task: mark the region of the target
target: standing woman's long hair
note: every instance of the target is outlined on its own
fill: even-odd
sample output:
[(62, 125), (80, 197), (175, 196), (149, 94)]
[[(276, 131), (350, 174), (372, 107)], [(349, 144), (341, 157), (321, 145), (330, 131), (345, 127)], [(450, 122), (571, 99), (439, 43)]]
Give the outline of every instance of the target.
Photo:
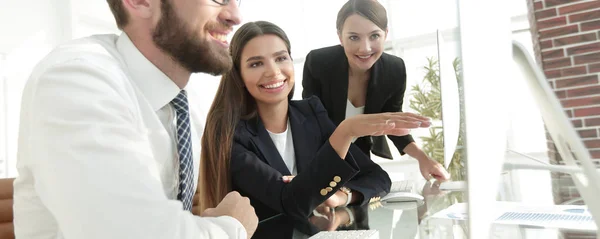
[[(208, 113), (207, 120), (202, 138), (202, 143), (199, 180), (198, 184), (200, 213), (207, 208), (216, 207), (221, 200), (231, 191), (231, 177), (229, 168), (234, 134), (237, 123), (242, 119), (249, 119), (257, 116), (256, 102), (245, 87), (240, 71), (240, 65), (242, 52), (247, 43), (255, 37), (271, 34), (281, 38), (285, 43), (288, 51), (291, 55), (289, 39), (283, 30), (274, 24), (266, 21), (248, 22), (237, 30), (232, 39), (230, 46), (230, 52), (233, 62), (233, 68), (223, 75), (211, 107)], [(290, 100), (293, 95), (293, 88), (288, 97)]]

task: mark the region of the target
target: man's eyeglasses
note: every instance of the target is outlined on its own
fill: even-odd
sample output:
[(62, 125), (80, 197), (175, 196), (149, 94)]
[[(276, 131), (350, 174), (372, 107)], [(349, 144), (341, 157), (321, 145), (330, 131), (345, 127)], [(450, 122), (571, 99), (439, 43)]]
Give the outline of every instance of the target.
[[(228, 5), (231, 1), (231, 0), (211, 0), (214, 2), (222, 6)], [(233, 0), (238, 5), (236, 6), (240, 6), (241, 2), (241, 0)]]

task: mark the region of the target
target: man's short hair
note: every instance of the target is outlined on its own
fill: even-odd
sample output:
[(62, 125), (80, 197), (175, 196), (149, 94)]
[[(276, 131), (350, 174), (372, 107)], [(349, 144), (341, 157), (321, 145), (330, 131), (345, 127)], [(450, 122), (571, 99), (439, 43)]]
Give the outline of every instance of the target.
[(128, 14), (124, 7), (122, 0), (107, 0), (107, 2), (112, 12), (116, 22), (118, 28), (122, 30), (124, 26), (126, 26), (128, 22)]

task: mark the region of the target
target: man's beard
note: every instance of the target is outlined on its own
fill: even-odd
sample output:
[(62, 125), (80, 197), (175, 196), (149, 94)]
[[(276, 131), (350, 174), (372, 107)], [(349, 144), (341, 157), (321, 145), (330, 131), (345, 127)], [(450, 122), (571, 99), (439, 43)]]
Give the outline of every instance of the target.
[(153, 41), (159, 48), (171, 56), (177, 62), (192, 73), (197, 73), (201, 72), (215, 75), (219, 75), (228, 71), (232, 66), (232, 60), (227, 50), (222, 49), (218, 46), (213, 46), (213, 44), (207, 40), (200, 38), (200, 34), (196, 33), (200, 30), (194, 31), (189, 29), (186, 23), (181, 20), (173, 9), (169, 0), (163, 0), (161, 4), (162, 15), (153, 33)]

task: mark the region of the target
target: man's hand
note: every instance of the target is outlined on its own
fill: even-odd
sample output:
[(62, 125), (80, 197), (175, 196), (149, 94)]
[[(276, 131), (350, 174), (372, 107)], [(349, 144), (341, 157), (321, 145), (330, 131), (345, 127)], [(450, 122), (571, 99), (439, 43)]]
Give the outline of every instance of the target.
[(250, 204), (248, 197), (243, 197), (237, 192), (234, 191), (227, 194), (222, 201), (218, 204), (216, 208), (209, 208), (204, 211), (201, 215), (203, 217), (211, 217), (226, 216), (230, 216), (236, 219), (243, 225), (247, 232), (247, 238), (251, 238), (255, 231), (257, 227), (258, 223), (258, 219), (254, 209)]

